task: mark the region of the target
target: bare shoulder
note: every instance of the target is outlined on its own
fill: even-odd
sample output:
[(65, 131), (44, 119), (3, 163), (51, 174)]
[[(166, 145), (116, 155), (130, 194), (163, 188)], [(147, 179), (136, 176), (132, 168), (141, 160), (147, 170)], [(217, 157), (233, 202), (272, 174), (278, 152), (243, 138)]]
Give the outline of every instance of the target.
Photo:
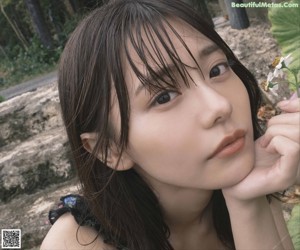
[(70, 249), (75, 250), (91, 250), (95, 249), (100, 250), (115, 250), (112, 247), (104, 243), (102, 239), (97, 233), (96, 231), (89, 227), (79, 227), (74, 218), (70, 213), (66, 213), (59, 218), (54, 224), (49, 231), (44, 240), (41, 246), (40, 250), (54, 250), (52, 249), (66, 250)]
[(294, 249), (293, 244), (288, 231), (285, 220), (283, 214), (282, 203), (276, 199), (274, 198), (272, 198), (270, 205), (272, 213), (276, 226), (278, 232), (283, 245), (284, 245), (285, 249), (292, 250)]

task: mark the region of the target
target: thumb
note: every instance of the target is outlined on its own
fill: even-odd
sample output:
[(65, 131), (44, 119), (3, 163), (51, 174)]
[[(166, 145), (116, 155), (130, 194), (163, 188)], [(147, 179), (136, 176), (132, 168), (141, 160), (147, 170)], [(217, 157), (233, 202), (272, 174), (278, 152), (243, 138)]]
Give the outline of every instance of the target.
[(263, 168), (255, 166), (251, 173), (239, 183), (232, 187), (230, 187), (231, 191), (238, 197), (241, 199), (250, 199), (283, 190), (291, 186), (296, 183), (298, 169), (299, 157), (299, 145), (296, 143), (282, 136), (277, 136), (269, 144), (266, 149), (270, 154), (276, 153), (280, 156), (267, 167), (263, 167)]
[(300, 112), (300, 98), (296, 98), (294, 99), (290, 98), (292, 99), (282, 101), (277, 104), (278, 107), (282, 110), (286, 112), (291, 112), (289, 113), (296, 112)]

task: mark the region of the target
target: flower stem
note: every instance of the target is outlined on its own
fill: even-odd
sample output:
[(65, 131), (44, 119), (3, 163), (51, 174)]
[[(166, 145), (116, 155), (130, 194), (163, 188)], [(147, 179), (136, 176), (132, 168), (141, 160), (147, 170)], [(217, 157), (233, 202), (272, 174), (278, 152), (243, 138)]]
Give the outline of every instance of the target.
[(297, 77), (298, 76), (294, 73), (293, 73), (295, 80), (296, 92), (299, 99), (300, 97), (300, 88), (299, 83)]
[(295, 83), (293, 84), (296, 88), (296, 92), (299, 99), (300, 97), (300, 88), (299, 84), (300, 85), (298, 81), (297, 74), (290, 69), (291, 68), (285, 67), (289, 72), (291, 72), (295, 79)]

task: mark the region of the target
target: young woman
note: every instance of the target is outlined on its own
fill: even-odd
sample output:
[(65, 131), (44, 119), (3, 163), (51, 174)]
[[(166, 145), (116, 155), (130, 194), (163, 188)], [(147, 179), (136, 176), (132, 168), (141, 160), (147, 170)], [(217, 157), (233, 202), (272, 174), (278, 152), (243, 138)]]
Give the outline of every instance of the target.
[(62, 198), (61, 208), (50, 213), (50, 219), (54, 224), (43, 242), (41, 249), (118, 249), (139, 250), (260, 249), (293, 249), (279, 205), (269, 194), (285, 189), (299, 180), (299, 98), (277, 104), (284, 112), (270, 120), (266, 133), (262, 137), (256, 116), (257, 109), (260, 103), (260, 91), (252, 75), (244, 68), (218, 34), (185, 4), (176, 0), (117, 0), (109, 3), (91, 13), (76, 29), (69, 40), (62, 56), (59, 74), (59, 92), (63, 116), (83, 191), (82, 197), (73, 195)]

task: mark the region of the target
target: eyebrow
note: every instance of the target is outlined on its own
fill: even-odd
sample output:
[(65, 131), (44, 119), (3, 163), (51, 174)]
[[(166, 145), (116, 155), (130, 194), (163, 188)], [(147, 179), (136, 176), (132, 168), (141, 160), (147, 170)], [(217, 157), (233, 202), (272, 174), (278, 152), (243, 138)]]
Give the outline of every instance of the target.
[(215, 52), (219, 50), (222, 50), (215, 44), (210, 44), (200, 51), (199, 56), (201, 58), (206, 57)]
[[(219, 50), (222, 50), (215, 44), (210, 44), (202, 49), (199, 53), (199, 58), (203, 58), (207, 57), (213, 53)], [(145, 87), (145, 85), (141, 84), (140, 84), (135, 91), (135, 96), (139, 95), (139, 94)], [(169, 71), (173, 71), (176, 68), (174, 64), (168, 64), (166, 68), (168, 72)], [(165, 73), (165, 70), (161, 71), (159, 70), (156, 74), (162, 77), (163, 77)]]

